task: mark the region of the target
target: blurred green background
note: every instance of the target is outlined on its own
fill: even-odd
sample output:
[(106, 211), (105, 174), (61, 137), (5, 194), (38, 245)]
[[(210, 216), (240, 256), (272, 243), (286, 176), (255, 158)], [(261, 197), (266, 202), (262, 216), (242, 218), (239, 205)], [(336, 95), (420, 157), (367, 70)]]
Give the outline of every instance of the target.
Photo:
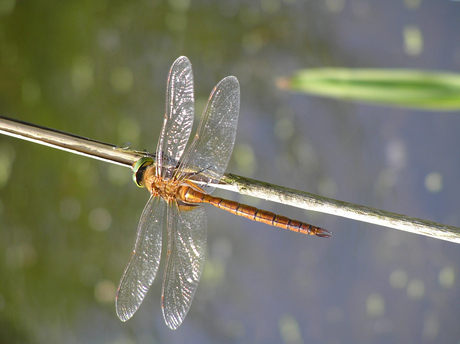
[[(458, 112), (427, 112), (350, 103), (293, 93), (276, 88), (276, 80), (300, 69), (322, 67), (373, 68), (402, 68), (458, 72), (460, 65), (460, 2), (408, 0), (395, 2), (358, 0), (158, 1), (29, 1), (0, 0), (0, 114), (107, 142), (154, 151), (163, 117), (166, 79), (170, 65), (179, 55), (188, 55), (194, 67), (197, 117), (214, 85), (224, 76), (235, 75), (241, 83), (241, 110), (235, 150), (228, 171), (261, 180), (326, 196), (460, 227), (460, 120)], [(208, 250), (204, 272), (189, 314), (180, 328), (172, 332), (164, 323), (160, 306), (161, 276), (155, 281), (139, 311), (126, 323), (119, 322), (114, 309), (115, 290), (133, 246), (137, 224), (148, 194), (134, 185), (128, 169), (11, 138), (0, 136), (0, 343), (333, 343), (460, 342), (460, 290), (459, 277), (460, 246), (358, 222), (304, 211), (215, 191), (221, 195), (333, 230), (334, 238), (327, 240), (290, 233), (208, 208)]]

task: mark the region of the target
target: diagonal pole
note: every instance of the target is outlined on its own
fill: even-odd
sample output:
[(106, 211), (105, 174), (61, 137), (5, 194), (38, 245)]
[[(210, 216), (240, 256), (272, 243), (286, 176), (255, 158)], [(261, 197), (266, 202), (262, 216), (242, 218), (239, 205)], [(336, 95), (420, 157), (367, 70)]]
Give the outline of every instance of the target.
[[(301, 191), (283, 187), (227, 173), (221, 179), (220, 183), (216, 187), (246, 195), (305, 209), (334, 215), (369, 223), (452, 242), (460, 243), (460, 228), (377, 209), (324, 197)], [(147, 156), (155, 157), (152, 153), (133, 150), (52, 129), (21, 121), (0, 116), (0, 133), (6, 135), (48, 146), (58, 149), (131, 168), (136, 161), (142, 157)]]

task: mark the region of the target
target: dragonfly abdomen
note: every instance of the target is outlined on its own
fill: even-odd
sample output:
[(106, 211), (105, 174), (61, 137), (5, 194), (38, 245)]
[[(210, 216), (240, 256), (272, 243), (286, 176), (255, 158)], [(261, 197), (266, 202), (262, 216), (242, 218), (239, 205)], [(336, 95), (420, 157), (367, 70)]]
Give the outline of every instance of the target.
[(184, 187), (188, 189), (181, 192), (180, 193), (184, 201), (191, 203), (209, 203), (219, 208), (230, 212), (236, 215), (242, 216), (251, 220), (286, 229), (305, 234), (315, 235), (322, 237), (330, 237), (331, 233), (324, 229), (296, 220), (291, 219), (274, 213), (251, 206), (239, 203), (234, 201), (212, 196), (193, 189), (189, 187)]

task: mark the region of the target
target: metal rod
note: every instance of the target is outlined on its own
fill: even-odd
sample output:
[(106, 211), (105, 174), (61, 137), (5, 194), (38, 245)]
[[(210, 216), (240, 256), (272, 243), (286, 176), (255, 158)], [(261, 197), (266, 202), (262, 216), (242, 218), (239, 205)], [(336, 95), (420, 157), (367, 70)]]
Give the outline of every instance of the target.
[(226, 174), (220, 181), (227, 184), (226, 189), (242, 194), (309, 210), (338, 216), (378, 225), (412, 233), (431, 237), (457, 243), (460, 243), (460, 228), (455, 227), (386, 211), (364, 206), (328, 198), (297, 190), (278, 186), (271, 184), (231, 174)]
[[(305, 192), (271, 184), (231, 174), (225, 174), (216, 187), (267, 200), (314, 211), (321, 212), (387, 227), (457, 243), (460, 243), (460, 228), (455, 227), (394, 213), (323, 197)], [(138, 159), (144, 156), (155, 156), (148, 152), (142, 152), (120, 147), (71, 134), (0, 116), (0, 133), (29, 141), (108, 162), (131, 168)]]
[(142, 156), (151, 155), (147, 152), (141, 152), (105, 143), (79, 136), (21, 121), (0, 116), (0, 133), (21, 139), (48, 146), (58, 149), (81, 155), (131, 168), (134, 163)]

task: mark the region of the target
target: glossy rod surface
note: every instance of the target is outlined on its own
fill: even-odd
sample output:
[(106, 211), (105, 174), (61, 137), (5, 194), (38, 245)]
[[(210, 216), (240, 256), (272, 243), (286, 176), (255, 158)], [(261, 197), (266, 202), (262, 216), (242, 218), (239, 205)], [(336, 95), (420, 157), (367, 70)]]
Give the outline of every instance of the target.
[(73, 153), (120, 165), (131, 168), (134, 163), (141, 157), (149, 154), (146, 152), (139, 152), (83, 137), (21, 121), (0, 116), (0, 133), (10, 136)]

